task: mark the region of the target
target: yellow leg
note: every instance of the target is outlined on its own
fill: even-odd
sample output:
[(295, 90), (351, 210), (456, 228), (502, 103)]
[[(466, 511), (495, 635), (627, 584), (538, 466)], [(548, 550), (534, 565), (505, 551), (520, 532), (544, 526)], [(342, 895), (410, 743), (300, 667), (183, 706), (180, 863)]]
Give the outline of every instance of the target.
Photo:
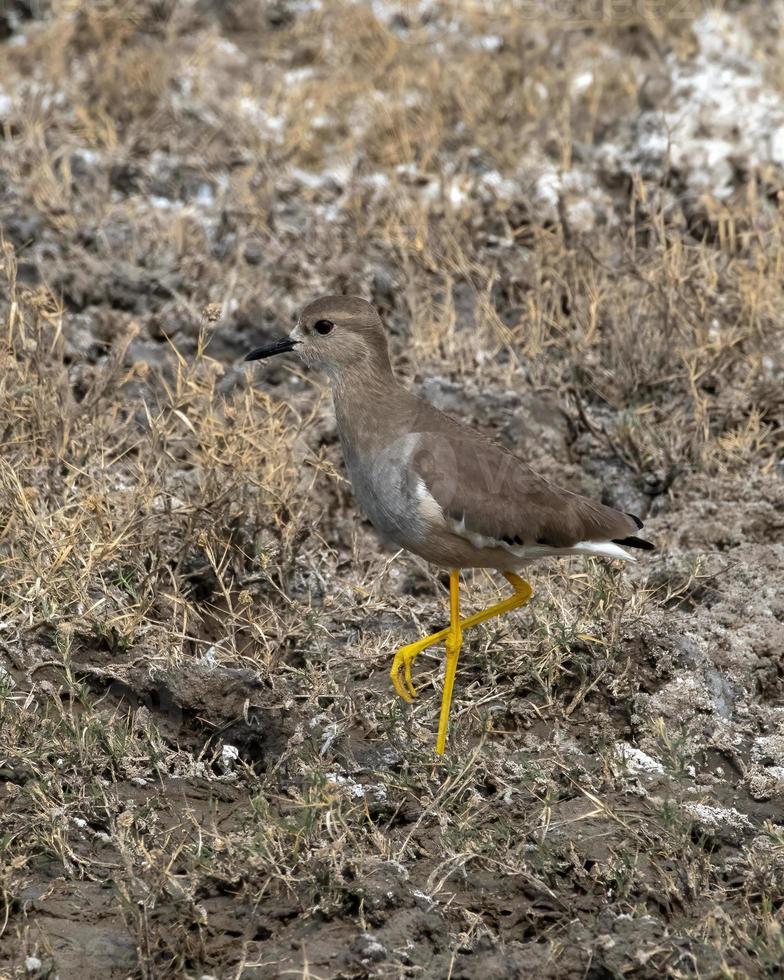
[[(416, 695), (412, 680), (411, 669), (413, 662), (420, 652), (448, 637), (452, 629), (451, 625), (445, 629), (400, 648), (394, 658), (390, 676), (397, 693), (406, 701), (411, 702)], [(488, 608), (459, 621), (459, 625), (462, 630), (506, 613), (527, 603), (532, 595), (531, 585), (512, 572), (503, 572), (505, 577), (513, 587), (514, 591), (513, 595)], [(450, 578), (450, 598), (451, 596), (451, 576)]]
[(446, 662), (445, 677), (436, 747), (436, 754), (444, 755), (450, 709), (457, 663), (462, 641), (462, 630), (459, 617), (459, 570), (451, 570), (450, 575), (450, 624), (449, 631), (446, 641)]

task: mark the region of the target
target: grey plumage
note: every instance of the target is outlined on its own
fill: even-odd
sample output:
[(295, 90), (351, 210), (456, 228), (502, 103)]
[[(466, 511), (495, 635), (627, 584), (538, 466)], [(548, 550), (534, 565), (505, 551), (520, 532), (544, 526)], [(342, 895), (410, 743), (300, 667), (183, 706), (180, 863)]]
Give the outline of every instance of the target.
[[(330, 374), (337, 421), (346, 465), (357, 499), (378, 531), (390, 541), (445, 567), (490, 567), (512, 570), (539, 558), (570, 554), (600, 554), (634, 560), (615, 543), (628, 540), (631, 547), (638, 547), (634, 533), (641, 525), (639, 519), (552, 484), (535, 473), (527, 464), (480, 434), (443, 413), (402, 386), (392, 372), (384, 330), (374, 309), (359, 299), (327, 296), (305, 308), (295, 335), (306, 345), (312, 325), (326, 319), (338, 323), (334, 332), (301, 352), (306, 361), (324, 364)], [(339, 344), (346, 353), (336, 353)]]
[[(446, 647), (446, 669), (436, 753), (443, 754), (462, 630), (520, 607), (529, 600), (533, 590), (514, 571), (539, 558), (568, 555), (598, 555), (634, 560), (622, 546), (645, 549), (653, 546), (633, 534), (643, 525), (639, 519), (559, 487), (540, 477), (525, 462), (410, 392), (396, 380), (390, 362), (386, 337), (379, 315), (368, 303), (353, 297), (324, 297), (306, 307), (289, 337), (247, 355), (252, 360), (294, 349), (306, 363), (323, 367), (330, 377), (336, 416), (345, 462), (357, 499), (378, 531), (392, 542), (450, 570), (450, 627), (397, 650), (390, 675), (398, 694), (409, 702), (415, 695), (410, 666), (421, 651), (443, 639)], [(460, 568), (486, 567), (500, 570), (514, 590), (511, 597), (461, 620), (459, 605)]]

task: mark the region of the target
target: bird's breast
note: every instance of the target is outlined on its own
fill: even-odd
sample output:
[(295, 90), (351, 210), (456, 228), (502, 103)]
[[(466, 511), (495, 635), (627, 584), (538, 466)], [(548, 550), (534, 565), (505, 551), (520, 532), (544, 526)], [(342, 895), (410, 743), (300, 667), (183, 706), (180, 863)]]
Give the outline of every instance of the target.
[(434, 516), (427, 511), (427, 502), (423, 499), (421, 480), (408, 464), (417, 436), (412, 433), (377, 447), (363, 449), (341, 437), (345, 463), (356, 499), (378, 532), (399, 546), (414, 550), (427, 532)]

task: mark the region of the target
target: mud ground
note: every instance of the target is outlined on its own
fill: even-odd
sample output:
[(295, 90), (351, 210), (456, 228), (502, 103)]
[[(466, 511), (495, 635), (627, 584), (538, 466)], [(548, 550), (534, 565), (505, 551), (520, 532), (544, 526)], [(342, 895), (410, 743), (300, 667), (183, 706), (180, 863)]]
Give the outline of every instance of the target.
[[(777, 977), (784, 962), (784, 655), (781, 272), (784, 267), (784, 5), (395, 3), (170, 1), (26, 3), (0, 5), (0, 533), (0, 977), (441, 978)], [(466, 635), (447, 757), (433, 757), (442, 665), (438, 649), (417, 661), (418, 700), (412, 709), (395, 698), (387, 673), (396, 647), (445, 621), (444, 577), (420, 560), (386, 552), (350, 499), (324, 379), (285, 359), (250, 369), (241, 356), (287, 329), (304, 302), (327, 291), (363, 294), (383, 311), (398, 372), (442, 409), (473, 423), (555, 480), (641, 515), (658, 550), (632, 566), (564, 560), (531, 569), (534, 600), (516, 615)], [(503, 584), (482, 573), (465, 574), (467, 607), (491, 603)]]

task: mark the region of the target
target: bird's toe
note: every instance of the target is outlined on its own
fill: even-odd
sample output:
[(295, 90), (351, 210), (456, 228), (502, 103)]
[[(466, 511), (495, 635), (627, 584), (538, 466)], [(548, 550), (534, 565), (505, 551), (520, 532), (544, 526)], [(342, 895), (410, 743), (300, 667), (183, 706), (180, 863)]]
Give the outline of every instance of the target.
[(393, 685), (398, 695), (407, 702), (411, 703), (416, 695), (416, 691), (413, 685), (411, 675), (411, 668), (412, 658), (406, 658), (403, 650), (399, 650), (395, 656), (390, 673), (390, 677)]

